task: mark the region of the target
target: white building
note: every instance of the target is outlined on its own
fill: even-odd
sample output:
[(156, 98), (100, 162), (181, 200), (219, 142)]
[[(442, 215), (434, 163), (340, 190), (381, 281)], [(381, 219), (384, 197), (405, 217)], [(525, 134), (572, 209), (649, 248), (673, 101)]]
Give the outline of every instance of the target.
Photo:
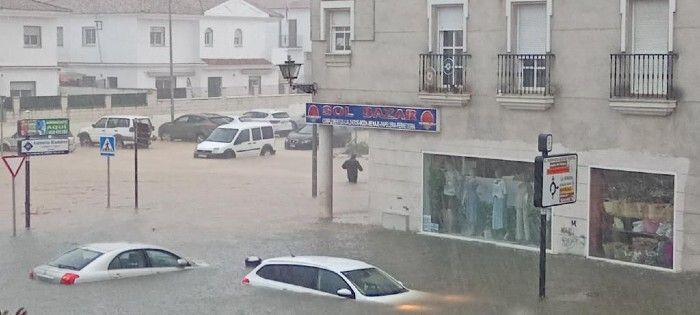
[[(58, 63), (61, 68), (61, 85), (93, 86), (115, 88), (158, 89), (160, 97), (169, 97), (169, 45), (167, 1), (121, 1), (118, 5), (109, 0), (80, 1), (72, 0), (52, 0), (51, 4), (69, 8), (73, 14), (62, 16), (56, 23), (56, 30), (60, 39), (57, 44)], [(205, 2), (189, 0), (185, 1), (173, 1), (173, 55), (176, 97), (211, 97), (256, 94), (277, 94), (280, 86), (278, 71), (271, 61), (273, 44), (277, 41), (276, 33), (279, 17), (242, 0), (217, 0)]]
[(2, 42), (2, 51), (0, 55), (0, 96), (43, 96), (58, 95), (58, 72), (56, 46), (56, 31), (57, 19), (66, 16), (68, 9), (40, 2), (27, 0), (3, 0), (0, 4), (0, 42)]

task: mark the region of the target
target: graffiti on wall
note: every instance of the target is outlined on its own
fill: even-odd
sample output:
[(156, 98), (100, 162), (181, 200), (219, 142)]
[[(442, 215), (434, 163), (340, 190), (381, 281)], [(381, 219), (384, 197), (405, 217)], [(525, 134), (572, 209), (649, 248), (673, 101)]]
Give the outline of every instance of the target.
[(561, 244), (564, 250), (568, 252), (572, 252), (581, 250), (585, 247), (586, 241), (586, 237), (585, 233), (580, 233), (577, 220), (571, 220), (569, 224), (562, 226), (560, 230), (561, 236)]

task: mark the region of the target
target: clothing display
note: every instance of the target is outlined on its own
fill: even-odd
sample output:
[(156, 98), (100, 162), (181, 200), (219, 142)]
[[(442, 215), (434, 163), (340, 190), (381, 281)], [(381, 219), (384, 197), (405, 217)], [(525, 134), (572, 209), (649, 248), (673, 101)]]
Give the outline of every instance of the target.
[(530, 241), (530, 226), (529, 222), (533, 206), (533, 202), (532, 198), (533, 194), (533, 190), (531, 185), (527, 183), (522, 182), (518, 185), (518, 189), (516, 203), (516, 228), (515, 237), (516, 241)]
[(478, 208), (480, 201), (477, 192), (478, 184), (474, 177), (468, 175), (464, 177), (462, 184), (462, 206), (464, 210), (467, 227), (470, 235), (476, 233), (477, 226), (478, 222)]
[(495, 179), (493, 185), (492, 196), (493, 200), (492, 205), (492, 230), (500, 230), (506, 227), (505, 213), (506, 215), (506, 187), (505, 182), (501, 179)]

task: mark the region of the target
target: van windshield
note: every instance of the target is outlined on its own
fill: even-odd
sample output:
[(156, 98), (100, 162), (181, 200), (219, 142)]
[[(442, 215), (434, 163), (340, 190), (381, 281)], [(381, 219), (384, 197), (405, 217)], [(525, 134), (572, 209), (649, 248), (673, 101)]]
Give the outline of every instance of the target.
[(211, 134), (206, 140), (206, 141), (226, 143), (231, 143), (238, 132), (238, 129), (220, 128), (216, 128)]

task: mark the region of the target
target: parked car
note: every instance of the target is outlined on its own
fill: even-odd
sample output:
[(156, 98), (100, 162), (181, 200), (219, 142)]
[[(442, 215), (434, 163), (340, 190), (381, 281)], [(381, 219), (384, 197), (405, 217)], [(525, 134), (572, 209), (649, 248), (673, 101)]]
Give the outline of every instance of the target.
[(267, 122), (273, 126), (275, 133), (284, 136), (288, 135), (289, 133), (297, 128), (296, 123), (291, 118), (288, 112), (277, 110), (252, 110), (254, 111), (249, 111), (240, 116), (240, 121)]
[(314, 256), (306, 256), (304, 257), (284, 257), (264, 260), (251, 272), (242, 279), (242, 284), (253, 286), (339, 298), (353, 299), (359, 301), (372, 302), (395, 305), (426, 298), (426, 293), (407, 289), (404, 285), (385, 272), (376, 267), (361, 261), (342, 258)]
[[(306, 125), (298, 131), (291, 132), (285, 139), (285, 149), (312, 149), (313, 125)], [(352, 137), (352, 131), (350, 128), (341, 126), (334, 126), (333, 131), (333, 147), (343, 147)]]
[(265, 155), (267, 154), (274, 155), (276, 152), (274, 148), (275, 142), (273, 128), (271, 124), (264, 122), (235, 122), (217, 127), (206, 140), (198, 144), (194, 153), (194, 158), (233, 158), (247, 156)]
[[(17, 145), (18, 141), (24, 139), (18, 136), (16, 132), (10, 137), (5, 137), (2, 141), (3, 152), (18, 152)], [(77, 147), (76, 143), (75, 138), (70, 131), (68, 135), (69, 145), (69, 152), (74, 152)], [(46, 137), (49, 138), (51, 137)]]
[(203, 265), (183, 258), (164, 248), (145, 244), (119, 243), (94, 243), (80, 246), (65, 253), (52, 260), (48, 263), (34, 268), (29, 275), (30, 279), (66, 285), (81, 283), (133, 277), (186, 270)]
[(81, 145), (85, 146), (94, 144), (99, 141), (99, 137), (103, 135), (110, 136), (115, 136), (119, 147), (133, 146), (135, 142), (135, 123), (139, 122), (139, 147), (148, 148), (153, 140), (152, 133), (155, 130), (149, 117), (145, 116), (106, 116), (101, 118), (94, 124), (87, 128), (83, 128), (78, 135)]
[(199, 142), (204, 141), (211, 133), (215, 129), (219, 126), (225, 124), (232, 122), (234, 118), (223, 116), (218, 114), (204, 113), (198, 114), (189, 114), (180, 116), (172, 122), (167, 122), (161, 125), (158, 129), (158, 135), (161, 140), (189, 140)]

